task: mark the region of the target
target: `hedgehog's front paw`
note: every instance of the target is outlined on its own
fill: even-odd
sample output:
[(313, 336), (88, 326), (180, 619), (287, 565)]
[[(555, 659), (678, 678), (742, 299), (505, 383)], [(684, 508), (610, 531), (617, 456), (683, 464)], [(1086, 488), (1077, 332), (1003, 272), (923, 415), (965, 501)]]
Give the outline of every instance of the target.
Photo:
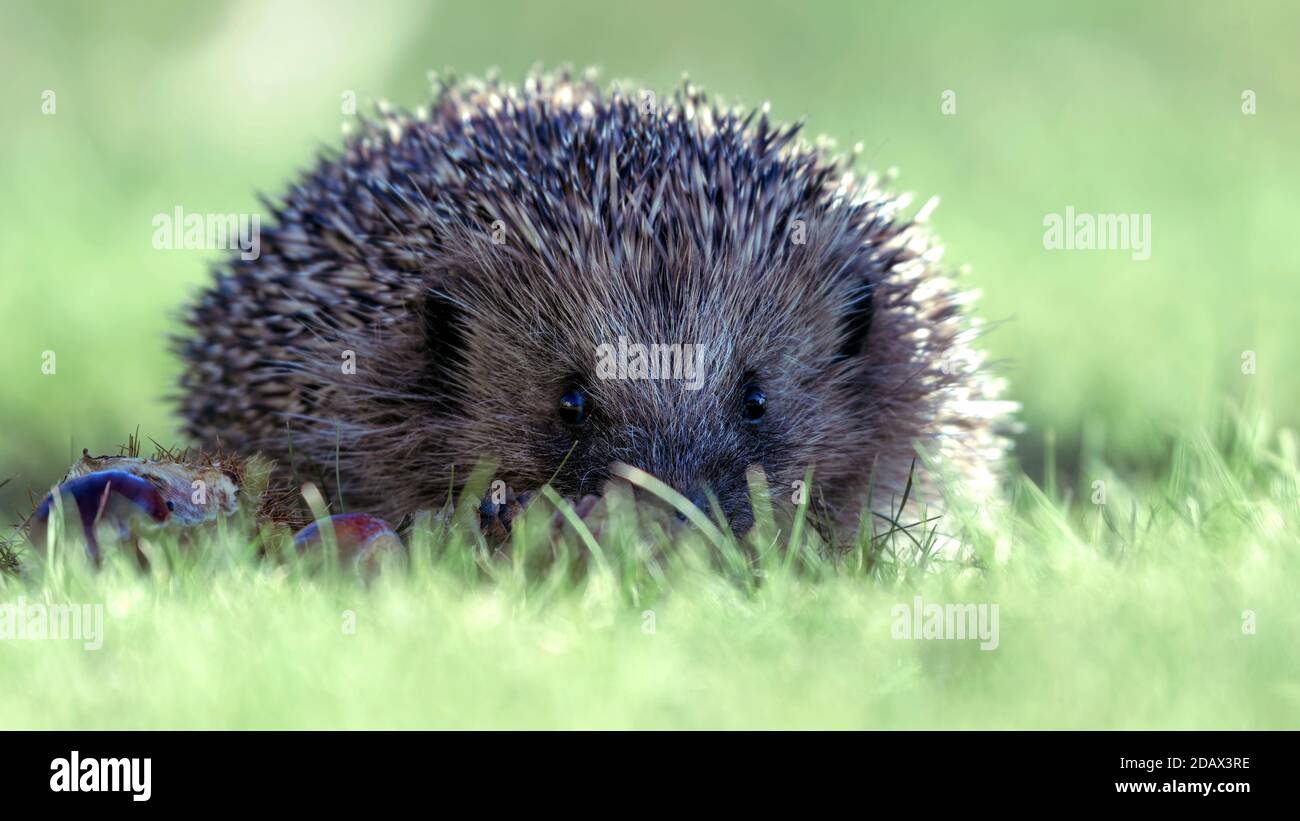
[[(477, 510), (479, 526), (489, 544), (496, 546), (503, 544), (509, 539), (514, 523), (541, 493), (529, 491), (516, 494), (506, 489), (503, 502), (501, 494), (495, 493), (484, 497)], [(597, 539), (602, 528), (603, 514), (602, 497), (589, 494), (578, 498), (566, 497), (563, 502), (570, 506)], [(571, 528), (563, 511), (556, 510), (551, 517), (552, 538), (557, 538)]]
[(478, 522), (481, 530), (489, 544), (498, 545), (505, 543), (510, 536), (513, 522), (519, 517), (537, 495), (532, 492), (515, 493), (507, 487), (504, 492), (494, 491), (483, 497), (477, 509)]
[[(562, 501), (571, 508), (583, 526), (597, 542), (602, 538), (607, 520), (607, 510), (602, 496), (588, 494), (578, 498), (566, 497)], [(581, 555), (586, 556), (589, 552), (584, 538), (575, 538), (575, 528), (564, 510), (556, 510), (552, 517), (551, 532), (553, 541), (565, 538), (576, 545)]]

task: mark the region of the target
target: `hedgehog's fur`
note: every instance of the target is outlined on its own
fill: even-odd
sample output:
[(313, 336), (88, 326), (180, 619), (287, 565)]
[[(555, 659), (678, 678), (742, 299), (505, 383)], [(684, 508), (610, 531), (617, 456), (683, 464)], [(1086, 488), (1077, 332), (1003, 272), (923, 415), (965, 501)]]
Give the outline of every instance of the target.
[[(188, 432), (203, 444), (266, 452), (294, 472), (333, 485), (337, 471), (346, 507), (393, 517), (439, 505), (479, 460), (492, 460), (510, 488), (535, 488), (550, 480), (565, 495), (598, 494), (615, 461), (640, 466), (686, 493), (709, 487), (738, 531), (749, 523), (745, 468), (758, 463), (780, 499), (811, 468), (814, 503), (841, 534), (855, 531), (869, 486), (881, 510), (901, 495), (918, 443), (978, 490), (991, 487), (1004, 442), (993, 429), (1001, 403), (970, 342), (975, 334), (923, 228), (899, 216), (900, 202), (850, 173), (848, 163), (796, 138), (799, 127), (773, 124), (764, 113), (720, 109), (687, 84), (668, 102), (563, 73), (530, 75), (521, 90), (492, 80), (440, 84), (428, 113), (382, 112), (290, 189), (262, 234), (260, 259), (230, 261), (186, 317), (193, 334), (177, 343), (186, 363), (182, 401)], [(600, 381), (593, 375), (597, 346), (623, 336), (633, 342), (704, 344), (708, 354), (705, 386), (694, 392), (673, 381)], [(567, 428), (556, 411), (558, 397), (575, 382), (587, 390), (594, 409), (585, 426)], [(741, 414), (742, 388), (761, 383), (769, 408), (759, 424), (748, 424)], [(355, 352), (356, 372), (343, 373), (346, 351)]]

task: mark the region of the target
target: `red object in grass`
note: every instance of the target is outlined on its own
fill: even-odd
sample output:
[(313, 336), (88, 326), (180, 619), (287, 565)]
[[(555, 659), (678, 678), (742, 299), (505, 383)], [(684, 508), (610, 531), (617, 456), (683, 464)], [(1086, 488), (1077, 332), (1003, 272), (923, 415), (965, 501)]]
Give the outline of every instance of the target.
[[(378, 556), (386, 552), (400, 553), (404, 548), (399, 536), (386, 521), (365, 513), (348, 513), (330, 516), (327, 520), (333, 529), (340, 566), (353, 566), (367, 574), (376, 569)], [(321, 549), (323, 541), (321, 522), (317, 521), (308, 525), (296, 534), (293, 540), (295, 546), (300, 553)]]

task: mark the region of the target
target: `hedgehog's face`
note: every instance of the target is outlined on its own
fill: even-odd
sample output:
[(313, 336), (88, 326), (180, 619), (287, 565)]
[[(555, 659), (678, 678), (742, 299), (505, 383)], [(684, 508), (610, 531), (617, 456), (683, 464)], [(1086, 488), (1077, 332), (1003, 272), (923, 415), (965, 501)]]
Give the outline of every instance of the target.
[(473, 310), (474, 318), (464, 323), (477, 373), (463, 375), (464, 407), (476, 409), (467, 423), (486, 427), (465, 440), (489, 450), (506, 482), (514, 488), (536, 487), (550, 480), (565, 495), (601, 494), (619, 462), (649, 472), (710, 513), (712, 497), (738, 534), (752, 524), (747, 472), (762, 469), (774, 498), (788, 501), (801, 491), (806, 470), (819, 479), (819, 499), (833, 501), (838, 489), (857, 486), (835, 475), (836, 466), (823, 457), (856, 447), (854, 357), (861, 345), (866, 321), (846, 290), (817, 286), (805, 292), (777, 289), (751, 279), (747, 283), (714, 281), (687, 298), (688, 289), (668, 290), (636, 279), (620, 296), (579, 290), (561, 296), (552, 282), (544, 300), (521, 288), (519, 304), (502, 311), (501, 294), (493, 294), (492, 310)]
[(768, 415), (767, 391), (756, 374), (744, 373), (735, 378), (711, 353), (708, 341), (681, 343), (638, 343), (624, 339), (596, 344), (594, 367), (570, 373), (555, 391), (553, 417), (545, 435), (555, 452), (564, 447), (569, 460), (555, 481), (560, 488), (575, 494), (598, 493), (615, 465), (627, 464), (656, 476), (702, 510), (712, 513), (712, 500), (738, 533), (752, 524), (746, 470), (772, 460), (781, 440)]

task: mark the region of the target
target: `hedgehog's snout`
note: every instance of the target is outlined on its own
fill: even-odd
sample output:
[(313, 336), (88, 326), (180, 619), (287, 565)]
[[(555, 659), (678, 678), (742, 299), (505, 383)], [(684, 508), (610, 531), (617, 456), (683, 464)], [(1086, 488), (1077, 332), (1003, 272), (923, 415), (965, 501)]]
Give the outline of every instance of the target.
[[(709, 505), (707, 496), (703, 488), (696, 488), (682, 492), (682, 494), (692, 505), (708, 514), (709, 509)], [(687, 517), (685, 513), (680, 510), (676, 512), (676, 519), (680, 521), (685, 521)]]
[[(718, 504), (728, 524), (737, 536), (743, 536), (753, 522), (752, 511), (748, 495), (742, 492), (717, 494)], [(714, 511), (709, 498), (709, 489), (699, 487), (689, 491), (680, 491), (685, 498), (712, 520)], [(688, 518), (683, 511), (678, 510), (673, 512), (675, 521), (684, 523)]]
[[(700, 481), (674, 481), (669, 477), (649, 471), (683, 497), (712, 522), (715, 513), (711, 497), (716, 498), (718, 506), (727, 523), (738, 536), (743, 535), (754, 521), (747, 494)], [(637, 504), (659, 509), (676, 524), (684, 524), (688, 519), (687, 513), (669, 504), (655, 494), (634, 486), (632, 492)]]

